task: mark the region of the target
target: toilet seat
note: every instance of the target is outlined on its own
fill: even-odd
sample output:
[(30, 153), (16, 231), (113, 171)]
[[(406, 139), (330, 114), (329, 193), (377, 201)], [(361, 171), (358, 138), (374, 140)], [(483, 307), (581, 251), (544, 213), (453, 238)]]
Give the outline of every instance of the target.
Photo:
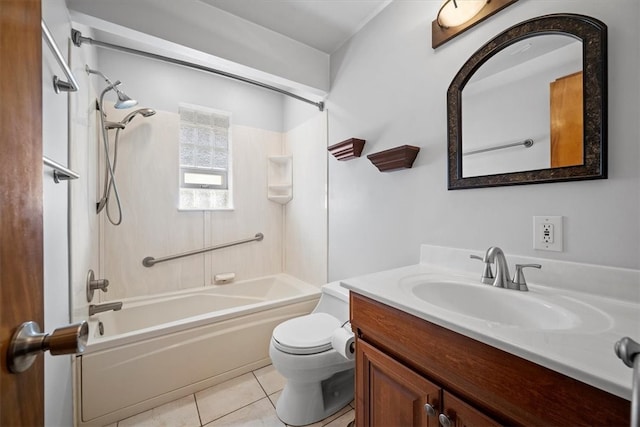
[(288, 320), (282, 323), (275, 328), (272, 335), (272, 342), (277, 349), (283, 352), (291, 354), (306, 355), (320, 353), (332, 349), (331, 339), (334, 331), (341, 327), (339, 320), (332, 316), (326, 313), (314, 313)]

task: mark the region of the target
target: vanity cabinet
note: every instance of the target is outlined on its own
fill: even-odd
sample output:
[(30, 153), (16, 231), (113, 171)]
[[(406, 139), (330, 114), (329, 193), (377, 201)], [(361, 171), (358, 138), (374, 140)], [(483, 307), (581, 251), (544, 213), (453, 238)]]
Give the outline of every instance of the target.
[(433, 427), (438, 425), (441, 413), (448, 417), (440, 424), (452, 426), (482, 426), (489, 427), (501, 425), (420, 375), (364, 341), (359, 339), (356, 356), (357, 372), (356, 395), (359, 400), (358, 426), (410, 426)]
[(431, 417), (425, 409), (427, 404), (434, 408), (439, 408), (440, 396), (440, 388), (434, 384), (375, 348), (364, 341), (358, 340), (356, 352), (357, 379), (356, 386), (356, 395), (364, 411), (359, 411), (358, 426), (390, 426), (397, 425), (433, 427), (437, 425), (437, 415), (434, 410)]
[[(350, 299), (351, 321), (356, 337), (356, 425), (360, 427), (377, 426), (438, 426), (441, 414), (447, 415), (440, 425), (461, 426), (511, 426), (592, 425), (629, 426), (630, 402), (626, 400), (509, 353), (472, 339), (351, 291)], [(435, 410), (430, 416), (427, 404)]]

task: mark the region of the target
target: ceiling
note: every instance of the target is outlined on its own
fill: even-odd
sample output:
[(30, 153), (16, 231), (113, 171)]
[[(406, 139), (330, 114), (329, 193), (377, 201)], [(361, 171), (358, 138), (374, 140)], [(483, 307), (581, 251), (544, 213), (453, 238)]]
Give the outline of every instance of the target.
[(199, 0), (203, 2), (307, 45), (329, 54), (335, 51), (389, 4), (393, 0)]

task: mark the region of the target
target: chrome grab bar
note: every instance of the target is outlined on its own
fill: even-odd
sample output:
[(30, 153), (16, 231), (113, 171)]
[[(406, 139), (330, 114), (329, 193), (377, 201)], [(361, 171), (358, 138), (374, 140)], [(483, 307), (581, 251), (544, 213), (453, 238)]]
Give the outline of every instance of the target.
[(258, 233), (254, 236), (256, 237), (236, 241), (218, 245), (196, 250), (186, 252), (170, 256), (163, 257), (159, 258), (149, 257), (145, 257), (142, 261), (143, 266), (147, 267), (151, 267), (156, 264), (159, 263), (184, 257), (203, 253), (215, 250), (233, 246), (242, 244), (254, 241), (259, 241), (263, 240), (264, 236), (262, 233)]
[(56, 183), (58, 183), (63, 180), (79, 179), (79, 174), (63, 166), (57, 162), (43, 155), (43, 161), (44, 165), (50, 167), (54, 170), (53, 174), (53, 178)]
[(60, 80), (57, 76), (54, 75), (53, 80), (54, 89), (57, 94), (61, 91), (67, 92), (79, 90), (79, 85), (53, 38), (44, 20), (41, 18), (41, 23), (42, 33), (49, 47), (63, 71), (69, 81)]
[(631, 418), (630, 427), (640, 427), (640, 344), (628, 337), (624, 337), (615, 344), (615, 353), (625, 364), (633, 369), (632, 387)]
[(533, 139), (530, 138), (523, 141), (501, 145), (495, 146), (479, 149), (467, 151), (463, 153), (463, 156), (477, 154), (507, 148), (519, 146), (523, 146), (526, 148), (530, 148), (534, 143)]

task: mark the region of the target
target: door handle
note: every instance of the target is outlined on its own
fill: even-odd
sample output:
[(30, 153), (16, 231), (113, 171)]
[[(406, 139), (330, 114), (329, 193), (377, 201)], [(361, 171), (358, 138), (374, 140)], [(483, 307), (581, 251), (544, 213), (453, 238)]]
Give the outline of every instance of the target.
[(19, 326), (12, 336), (7, 351), (7, 367), (10, 372), (15, 374), (23, 372), (31, 366), (39, 353), (49, 351), (53, 355), (75, 354), (83, 352), (86, 346), (89, 328), (87, 322), (85, 321), (56, 329), (50, 334), (42, 333), (38, 324), (32, 321), (28, 321)]

